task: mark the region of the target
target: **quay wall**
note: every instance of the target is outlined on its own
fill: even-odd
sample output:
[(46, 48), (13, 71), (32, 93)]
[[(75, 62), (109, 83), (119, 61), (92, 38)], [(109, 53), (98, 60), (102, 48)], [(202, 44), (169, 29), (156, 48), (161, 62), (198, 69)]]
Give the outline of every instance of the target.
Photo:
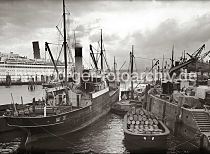
[(175, 136), (182, 136), (187, 140), (197, 146), (200, 147), (200, 139), (201, 133), (193, 117), (192, 112), (191, 110), (180, 106), (180, 104), (177, 104), (173, 102), (170, 102), (170, 100), (166, 98), (160, 98), (159, 96), (151, 95), (153, 94), (148, 94), (146, 101), (146, 109), (158, 117), (159, 120), (163, 121)]

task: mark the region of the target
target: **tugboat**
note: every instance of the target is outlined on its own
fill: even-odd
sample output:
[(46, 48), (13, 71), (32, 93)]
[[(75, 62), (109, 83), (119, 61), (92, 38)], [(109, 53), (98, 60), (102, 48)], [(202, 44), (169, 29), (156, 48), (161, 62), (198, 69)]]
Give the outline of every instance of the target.
[[(32, 105), (29, 105), (13, 114), (6, 116), (5, 117), (8, 125), (12, 127), (18, 127), (23, 129), (27, 131), (29, 138), (28, 142), (35, 140), (46, 137), (55, 136), (59, 136), (81, 130), (82, 129), (91, 124), (100, 118), (105, 115), (110, 111), (113, 100), (118, 100), (119, 96), (119, 88), (111, 89), (108, 85), (102, 73), (94, 72), (92, 71), (83, 69), (82, 58), (82, 47), (79, 43), (75, 47), (75, 64), (77, 73), (83, 74), (80, 79), (79, 77), (78, 83), (71, 83), (74, 85), (70, 88), (67, 83), (67, 54), (66, 50), (67, 48), (65, 22), (65, 4), (64, 0), (63, 1), (63, 10), (64, 32), (64, 40), (63, 45), (64, 49), (65, 69), (65, 80), (64, 85), (58, 87), (50, 88), (46, 90), (46, 98), (43, 98), (43, 100), (37, 100), (33, 99)], [(101, 50), (101, 58), (104, 59), (103, 50)], [(103, 60), (101, 63), (101, 72), (103, 71)], [(101, 49), (103, 45), (101, 39)], [(101, 32), (101, 37), (102, 39), (102, 30)], [(85, 71), (85, 75), (83, 75)]]
[[(116, 114), (122, 116), (123, 116), (128, 112), (130, 108), (137, 105), (137, 104), (141, 104), (141, 102), (137, 100), (125, 99), (121, 99), (120, 101), (114, 102), (116, 103), (112, 106), (111, 111)], [(122, 91), (121, 92), (122, 94)]]
[(130, 111), (124, 116), (123, 127), (124, 132), (125, 136), (125, 143), (126, 147), (130, 152), (135, 153), (143, 153), (147, 152), (152, 153), (160, 153), (166, 152), (167, 148), (167, 138), (170, 132), (168, 128), (152, 114), (142, 108), (143, 107), (132, 107)]
[(134, 59), (133, 50), (133, 45), (132, 48), (132, 52), (130, 52), (130, 58), (131, 62), (130, 60), (131, 66), (131, 88), (128, 90), (124, 90), (120, 92), (121, 94), (121, 100), (116, 102), (112, 107), (112, 112), (119, 115), (123, 115), (123, 116), (129, 111), (131, 107), (138, 105), (142, 104), (141, 103), (139, 100), (138, 95), (138, 93), (135, 93), (136, 95), (134, 96), (134, 92), (132, 76), (133, 72), (133, 57)]

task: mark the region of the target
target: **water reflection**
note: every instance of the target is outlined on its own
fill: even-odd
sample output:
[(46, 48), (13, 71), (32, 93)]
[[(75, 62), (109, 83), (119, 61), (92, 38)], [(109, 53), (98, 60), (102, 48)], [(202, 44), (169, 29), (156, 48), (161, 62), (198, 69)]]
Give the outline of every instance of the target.
[(93, 151), (97, 153), (122, 153), (126, 151), (126, 149), (123, 143), (124, 136), (122, 126), (122, 118), (117, 115), (110, 113), (88, 127), (80, 131), (60, 137), (53, 137), (45, 139), (40, 140), (28, 145), (28, 147), (31, 147), (31, 150), (35, 152), (38, 150), (39, 152), (50, 151), (60, 151), (60, 152), (64, 151), (79, 152), (77, 153), (84, 152)]

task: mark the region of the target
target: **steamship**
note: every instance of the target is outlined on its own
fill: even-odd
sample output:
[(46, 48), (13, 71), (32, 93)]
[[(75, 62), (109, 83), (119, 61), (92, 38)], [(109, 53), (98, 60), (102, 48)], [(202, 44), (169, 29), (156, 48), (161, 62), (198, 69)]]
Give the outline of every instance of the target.
[[(47, 82), (54, 79), (55, 77), (55, 70), (54, 66), (52, 62), (48, 60), (41, 59), (40, 55), (39, 42), (35, 41), (36, 42), (32, 42), (33, 46), (34, 54), (34, 59), (30, 59), (24, 56), (21, 56), (12, 52), (8, 53), (1, 53), (0, 51), (0, 84), (4, 84), (9, 81), (7, 81), (7, 77), (10, 76), (11, 83), (14, 84), (18, 84), (31, 82), (32, 80), (35, 82), (42, 83)], [(57, 68), (59, 72), (60, 76), (60, 78), (62, 78), (64, 70), (64, 63), (59, 61), (57, 63)]]
[[(119, 84), (112, 84), (107, 80), (106, 75), (103, 70), (103, 51), (105, 51), (101, 48), (101, 66), (100, 70), (96, 68), (91, 70), (87, 69), (84, 69), (82, 62), (82, 46), (75, 43), (75, 72), (82, 76), (77, 77), (78, 79), (71, 82), (67, 82), (67, 53), (66, 49), (67, 44), (66, 39), (66, 31), (64, 25), (64, 36), (63, 45), (64, 51), (65, 69), (64, 81), (63, 85), (55, 86), (55, 87), (46, 89), (46, 97), (41, 100), (37, 100), (33, 99), (32, 103), (20, 109), (17, 109), (15, 104), (13, 104), (13, 110), (5, 114), (5, 118), (7, 123), (10, 127), (21, 128), (28, 133), (28, 142), (36, 140), (45, 137), (55, 136), (59, 136), (81, 130), (94, 122), (109, 112), (113, 103), (118, 100), (119, 96)], [(63, 21), (65, 26), (65, 15), (66, 17), (64, 0), (63, 1)], [(95, 59), (93, 54), (91, 54), (92, 60)], [(101, 46), (102, 48), (103, 44), (102, 39), (101, 40)], [(103, 35), (101, 30), (101, 39)]]

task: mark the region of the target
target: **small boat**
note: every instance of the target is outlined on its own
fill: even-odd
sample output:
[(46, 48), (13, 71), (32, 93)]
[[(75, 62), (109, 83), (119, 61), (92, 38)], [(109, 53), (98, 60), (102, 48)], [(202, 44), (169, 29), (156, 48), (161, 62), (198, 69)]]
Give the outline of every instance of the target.
[(121, 100), (114, 103), (114, 104), (111, 109), (112, 112), (116, 114), (124, 116), (133, 106), (140, 106), (143, 104), (137, 99), (132, 99), (129, 97), (126, 96), (129, 95), (130, 91), (121, 91)]
[(58, 86), (62, 86), (64, 83), (60, 81), (61, 82), (55, 81), (51, 81), (47, 83), (42, 83), (42, 87), (45, 88), (52, 88)]
[[(139, 95), (140, 97), (139, 93), (134, 93), (133, 82), (131, 79), (131, 88), (127, 89), (129, 90), (124, 90), (120, 92), (121, 96), (120, 95), (121, 99), (121, 100), (116, 102), (112, 107), (111, 110), (112, 112), (119, 115), (123, 115), (124, 116), (131, 108), (131, 107), (135, 106), (139, 105), (137, 106), (142, 106), (141, 100), (140, 102), (139, 99)], [(134, 58), (133, 51), (133, 46), (132, 48), (132, 52), (130, 53), (131, 67), (131, 75), (130, 75), (132, 79), (133, 67), (133, 56)]]
[(130, 111), (124, 116), (124, 122), (123, 127), (125, 138), (125, 145), (128, 150), (133, 153), (138, 153), (143, 152), (143, 153), (147, 152), (152, 153), (161, 153), (166, 151), (167, 149), (167, 138), (170, 132), (168, 128), (152, 114), (141, 107), (132, 107)]

